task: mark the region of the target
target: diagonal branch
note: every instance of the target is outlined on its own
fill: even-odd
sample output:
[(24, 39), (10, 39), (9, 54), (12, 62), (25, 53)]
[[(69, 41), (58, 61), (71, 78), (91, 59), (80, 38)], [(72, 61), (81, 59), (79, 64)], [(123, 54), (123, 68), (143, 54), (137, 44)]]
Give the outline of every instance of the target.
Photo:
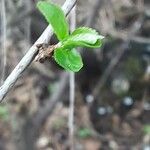
[[(48, 43), (48, 42), (50, 39), (53, 33), (51, 26), (48, 26), (44, 31), (37, 41), (34, 44), (29, 50), (26, 54), (21, 60), (11, 73), (7, 78), (4, 83), (0, 88), (0, 103), (3, 100), (6, 95), (14, 85), (19, 77), (20, 77), (23, 72), (31, 63), (34, 59), (38, 52), (38, 50), (36, 46), (38, 44), (44, 43)], [(75, 4), (77, 0), (66, 0), (66, 1), (62, 7), (63, 11), (64, 11), (65, 15), (69, 15), (68, 14), (71, 10)]]

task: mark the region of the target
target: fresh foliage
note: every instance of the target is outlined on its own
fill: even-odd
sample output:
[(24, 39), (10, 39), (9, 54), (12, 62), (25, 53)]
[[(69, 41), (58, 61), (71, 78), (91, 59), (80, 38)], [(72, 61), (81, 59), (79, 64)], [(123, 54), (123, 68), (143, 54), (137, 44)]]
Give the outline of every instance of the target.
[(150, 135), (150, 124), (146, 125), (143, 127), (143, 129), (144, 133)]
[(87, 128), (81, 128), (80, 130), (79, 128), (78, 135), (80, 138), (87, 138), (91, 136), (92, 136), (92, 132), (91, 129)]
[(0, 118), (4, 120), (5, 121), (7, 121), (9, 117), (9, 114), (8, 109), (5, 105), (1, 105), (0, 108)]
[(80, 55), (75, 49), (70, 49), (72, 50), (68, 49), (59, 48), (55, 50), (54, 53), (54, 57), (56, 62), (61, 66), (67, 70), (73, 70), (74, 72), (78, 72), (82, 67), (83, 66), (82, 59)]
[(98, 33), (96, 31), (90, 28), (86, 27), (82, 27), (78, 28), (67, 38), (63, 41), (63, 46), (66, 48), (71, 48), (84, 46), (87, 47), (91, 47), (96, 48), (101, 46), (102, 44), (102, 39), (105, 37), (98, 35)]
[(54, 31), (54, 33), (58, 36), (56, 37), (60, 40), (63, 40), (65, 38), (69, 35), (69, 28), (63, 12), (60, 7), (54, 4), (42, 1), (39, 1), (37, 4), (37, 6), (38, 8), (45, 17), (48, 22), (52, 27)]
[(86, 27), (82, 27), (78, 28), (75, 30), (69, 35), (69, 29), (67, 21), (63, 12), (60, 7), (52, 3), (44, 2), (45, 1), (41, 1), (37, 3), (37, 6), (40, 11), (45, 17), (48, 22), (52, 27), (59, 41), (59, 48), (56, 48), (54, 51), (54, 58), (57, 63), (62, 67), (67, 70), (70, 71), (78, 72), (83, 66), (83, 64), (81, 56), (76, 50), (75, 48), (78, 47), (86, 47), (97, 48), (101, 46), (102, 44), (102, 40), (104, 37), (100, 35), (93, 29)]

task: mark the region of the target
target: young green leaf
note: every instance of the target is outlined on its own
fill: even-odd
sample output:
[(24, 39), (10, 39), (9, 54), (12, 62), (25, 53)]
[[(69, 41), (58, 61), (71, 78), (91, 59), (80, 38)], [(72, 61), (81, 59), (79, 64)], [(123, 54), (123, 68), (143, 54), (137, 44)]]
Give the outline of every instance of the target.
[(67, 22), (64, 14), (60, 7), (54, 4), (42, 1), (39, 1), (37, 4), (37, 6), (38, 8), (45, 17), (49, 24), (51, 24), (52, 28), (53, 28), (54, 32), (57, 36), (57, 37), (59, 40), (63, 40), (64, 38), (68, 37), (69, 33), (69, 29), (68, 24)]
[(55, 60), (60, 66), (69, 71), (78, 72), (83, 66), (83, 64), (82, 59), (80, 55), (75, 49), (70, 49), (72, 50), (68, 49), (59, 48), (55, 49), (54, 54), (54, 58)]
[(94, 30), (90, 28), (85, 27), (82, 27), (78, 28), (68, 37), (62, 41), (62, 46), (65, 48), (72, 48), (82, 46), (91, 47), (96, 48), (101, 46), (102, 44), (102, 40), (104, 37), (100, 35)]
[(98, 32), (95, 30), (91, 28), (87, 27), (80, 27), (76, 29), (72, 32), (72, 35), (74, 35), (82, 33), (92, 33), (98, 35)]

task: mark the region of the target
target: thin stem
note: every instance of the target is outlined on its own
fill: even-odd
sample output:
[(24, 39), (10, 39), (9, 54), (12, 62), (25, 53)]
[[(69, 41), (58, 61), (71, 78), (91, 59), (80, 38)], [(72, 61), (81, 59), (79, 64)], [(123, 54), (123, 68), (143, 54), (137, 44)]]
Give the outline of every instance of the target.
[(69, 81), (70, 87), (70, 94), (69, 99), (70, 99), (69, 114), (69, 119), (68, 123), (69, 129), (69, 135), (70, 145), (70, 149), (73, 150), (74, 148), (73, 149), (74, 145), (74, 108), (75, 94), (75, 75), (72, 71), (69, 75), (70, 79), (70, 83)]
[[(28, 46), (30, 45), (30, 40), (31, 34), (30, 36), (31, 30), (30, 26), (31, 28), (31, 17), (28, 17), (26, 20), (25, 24), (25, 28), (24, 26), (26, 33), (25, 37), (26, 35), (25, 39), (26, 38)], [(25, 5), (26, 11), (29, 12), (31, 11), (32, 7), (32, 5), (31, 0), (25, 0), (27, 1), (23, 1)]]
[[(74, 148), (74, 110), (75, 94), (75, 74), (72, 72), (70, 72), (70, 83), (69, 81), (70, 87), (70, 99), (69, 114), (69, 119), (68, 123), (69, 127), (69, 134), (70, 146), (70, 150), (73, 150)], [(71, 12), (70, 21), (70, 30), (73, 31), (76, 27), (76, 7), (74, 7)]]
[(5, 5), (5, 1), (3, 0), (1, 2), (1, 12), (2, 10), (1, 18), (2, 22), (1, 26), (2, 38), (2, 59), (1, 57), (2, 65), (2, 70), (1, 71), (2, 75), (1, 80), (1, 84), (2, 84), (5, 78), (6, 66), (6, 14)]

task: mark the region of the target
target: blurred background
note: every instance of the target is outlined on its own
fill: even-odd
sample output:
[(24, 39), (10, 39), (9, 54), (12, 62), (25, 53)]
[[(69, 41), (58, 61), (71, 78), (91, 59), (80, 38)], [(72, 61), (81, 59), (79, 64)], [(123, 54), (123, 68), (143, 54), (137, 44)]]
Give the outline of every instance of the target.
[[(101, 34), (105, 36), (105, 40), (101, 49), (80, 49), (83, 57), (84, 66), (80, 72), (75, 74), (75, 97), (74, 130), (74, 150), (150, 150), (150, 0), (78, 0), (76, 7), (77, 26), (86, 26), (94, 28)], [(34, 61), (23, 74), (13, 89), (5, 99), (5, 100), (0, 106), (0, 150), (69, 150), (68, 124), (69, 108), (69, 80), (68, 73), (56, 64), (53, 58), (41, 64)], [(36, 8), (36, 4), (38, 0), (0, 0), (0, 80), (1, 84), (41, 34), (48, 24)], [(63, 0), (55, 0), (54, 2), (61, 5), (66, 1)], [(56, 37), (53, 36), (50, 43), (57, 43)]]

